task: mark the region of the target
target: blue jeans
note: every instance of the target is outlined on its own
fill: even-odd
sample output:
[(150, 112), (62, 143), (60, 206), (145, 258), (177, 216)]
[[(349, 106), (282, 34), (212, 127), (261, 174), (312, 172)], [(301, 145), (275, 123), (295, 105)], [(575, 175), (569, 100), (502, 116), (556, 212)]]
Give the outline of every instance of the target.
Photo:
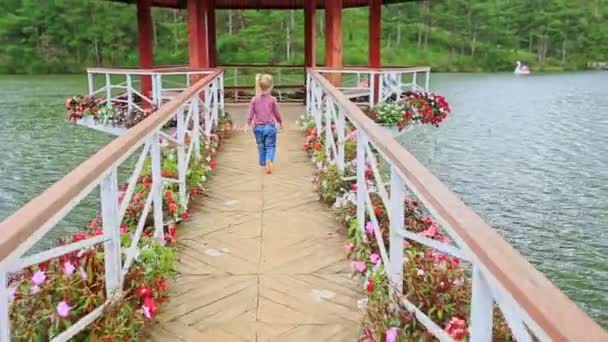
[(258, 125), (253, 130), (258, 148), (259, 154), (259, 166), (265, 166), (268, 161), (275, 161), (276, 148), (277, 130), (276, 126), (273, 122), (272, 124), (268, 124)]

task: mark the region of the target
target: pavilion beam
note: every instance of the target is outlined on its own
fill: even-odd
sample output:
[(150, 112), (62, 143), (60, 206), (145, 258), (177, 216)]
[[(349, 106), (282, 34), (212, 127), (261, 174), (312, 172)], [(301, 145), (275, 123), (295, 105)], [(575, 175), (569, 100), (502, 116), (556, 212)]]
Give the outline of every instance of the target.
[[(332, 0), (325, 2), (325, 49), (326, 57), (325, 55), (326, 66), (332, 68), (342, 68), (343, 64), (342, 21), (342, 16), (343, 0)], [(328, 78), (334, 86), (339, 86), (341, 82), (341, 74), (330, 74)]]
[[(137, 0), (137, 13), (138, 35), (139, 60), (140, 68), (153, 68), (153, 26), (151, 12), (151, 0)], [(141, 92), (144, 96), (151, 97), (152, 81), (150, 76), (142, 76), (141, 81)]]
[[(381, 22), (382, 18), (381, 14), (382, 4), (382, 0), (369, 0), (369, 27), (368, 58), (369, 68), (381, 68)], [(374, 75), (373, 90), (373, 104), (378, 103), (379, 95), (379, 79), (378, 74)]]

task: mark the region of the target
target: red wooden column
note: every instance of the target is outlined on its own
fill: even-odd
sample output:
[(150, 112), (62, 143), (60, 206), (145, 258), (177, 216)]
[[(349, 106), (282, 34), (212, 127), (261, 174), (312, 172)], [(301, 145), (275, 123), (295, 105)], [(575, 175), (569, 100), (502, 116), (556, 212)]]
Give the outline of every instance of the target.
[[(208, 0), (187, 0), (188, 29), (189, 51), (189, 66), (196, 69), (209, 67), (209, 57), (207, 30), (207, 14), (209, 2)], [(200, 76), (192, 77), (191, 82), (195, 82), (201, 78)]]
[[(369, 51), (368, 60), (370, 68), (381, 68), (381, 16), (382, 0), (369, 0)], [(379, 79), (378, 75), (374, 75), (374, 96), (373, 103), (377, 103), (379, 98)]]
[[(139, 60), (140, 68), (153, 68), (153, 26), (151, 12), (151, 0), (137, 0), (138, 43), (139, 51)], [(151, 97), (152, 84), (150, 76), (142, 76), (141, 81), (141, 92), (144, 96)]]
[[(341, 68), (343, 59), (342, 28), (342, 14), (343, 0), (332, 0), (330, 1), (325, 1), (325, 24), (326, 66), (333, 68)], [(341, 74), (334, 74), (329, 76), (329, 79), (332, 83), (337, 86), (341, 83)]]
[(216, 0), (209, 0), (207, 15), (207, 24), (208, 40), (207, 38), (208, 46), (209, 66), (214, 68), (217, 64), (217, 59), (216, 36), (216, 20), (215, 16), (216, 6)]
[(316, 35), (315, 32), (316, 0), (305, 0), (304, 11), (305, 20), (304, 24), (305, 38), (305, 67), (312, 67), (316, 66), (315, 45), (315, 39)]

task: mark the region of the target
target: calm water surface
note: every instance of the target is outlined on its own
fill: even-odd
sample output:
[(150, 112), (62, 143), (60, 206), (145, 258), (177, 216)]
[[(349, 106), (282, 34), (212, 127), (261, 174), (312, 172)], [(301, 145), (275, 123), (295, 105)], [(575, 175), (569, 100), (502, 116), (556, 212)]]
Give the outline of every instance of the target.
[(415, 156), (493, 226), (524, 255), (603, 326), (608, 327), (608, 164), (608, 72), (534, 75), (528, 77), (516, 77), (511, 74), (467, 74), (433, 75), (432, 89), (445, 95), (453, 107), (453, 116), (440, 128), (423, 128), (406, 133), (401, 140)]
[[(608, 73), (596, 72), (515, 77), (510, 74), (466, 74), (432, 75), (433, 89), (446, 95), (453, 107), (453, 115), (440, 129), (422, 128), (409, 132), (402, 139), (405, 145), (444, 182), (493, 226), (524, 255), (601, 324), (608, 326), (608, 190)], [(85, 76), (50, 76), (30, 77), (0, 76), (0, 219), (4, 218), (47, 187), (111, 140), (110, 136), (66, 123), (62, 102), (66, 96), (84, 92), (86, 88)], [(66, 230), (73, 231), (94, 215), (98, 204), (95, 193), (67, 217), (46, 240), (50, 241)]]

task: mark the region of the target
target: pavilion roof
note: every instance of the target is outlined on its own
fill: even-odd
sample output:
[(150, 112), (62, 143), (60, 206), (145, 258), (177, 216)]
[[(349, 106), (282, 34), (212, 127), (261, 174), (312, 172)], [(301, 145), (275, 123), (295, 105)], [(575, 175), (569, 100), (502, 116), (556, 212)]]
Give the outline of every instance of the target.
[[(217, 10), (218, 9), (300, 9), (304, 7), (305, 0), (215, 0)], [(186, 8), (187, 0), (152, 0), (152, 5), (156, 7), (181, 8)], [(370, 0), (343, 0), (343, 8), (368, 6)], [(417, 0), (382, 0), (384, 4), (408, 2)], [(334, 1), (332, 0), (316, 0), (318, 9), (324, 9), (326, 1)], [(126, 3), (136, 3), (138, 0), (108, 0), (110, 1)]]

